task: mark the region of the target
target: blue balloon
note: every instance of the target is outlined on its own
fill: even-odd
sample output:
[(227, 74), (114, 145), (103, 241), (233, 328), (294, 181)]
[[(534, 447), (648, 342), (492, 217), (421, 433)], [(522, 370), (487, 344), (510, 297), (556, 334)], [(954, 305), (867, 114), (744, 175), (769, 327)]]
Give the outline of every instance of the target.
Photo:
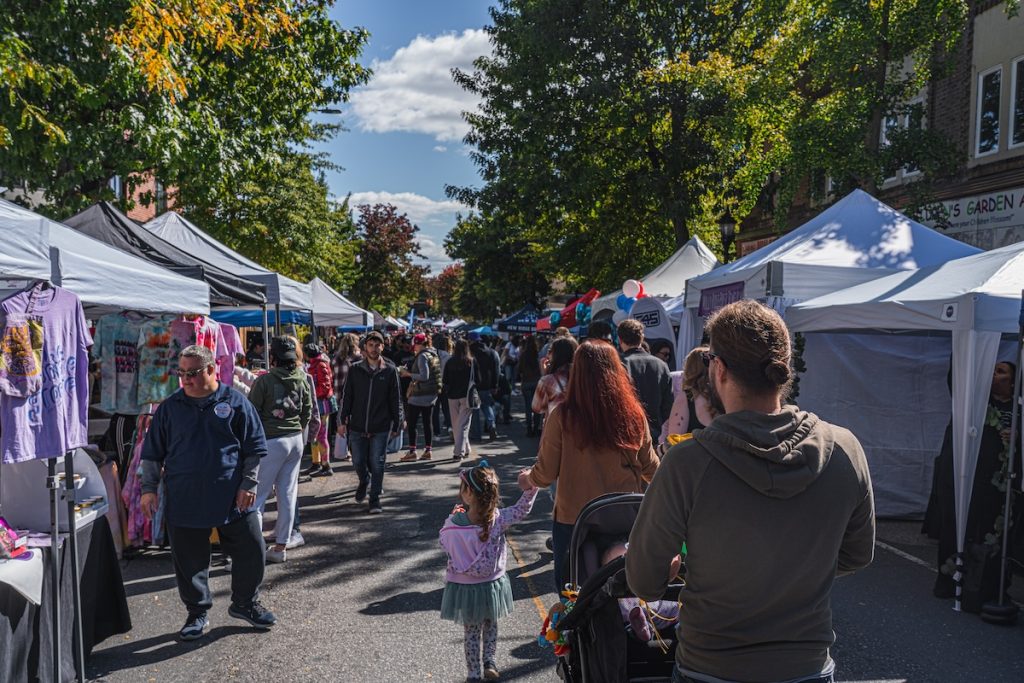
[(616, 304), (618, 309), (624, 311), (628, 311), (629, 303), (629, 298), (624, 294), (620, 294), (616, 300)]
[(552, 326), (557, 326), (561, 320), (561, 316), (560, 312), (556, 311), (550, 315), (550, 322)]
[(575, 308), (575, 313), (578, 320), (583, 317), (586, 306), (584, 303), (578, 303)]

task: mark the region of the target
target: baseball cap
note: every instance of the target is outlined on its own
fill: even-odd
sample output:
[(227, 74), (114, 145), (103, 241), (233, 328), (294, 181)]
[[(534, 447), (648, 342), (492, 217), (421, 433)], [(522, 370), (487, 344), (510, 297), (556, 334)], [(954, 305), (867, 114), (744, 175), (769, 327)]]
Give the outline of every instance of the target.
[(383, 335), (378, 331), (370, 331), (363, 339), (363, 343), (364, 343), (370, 340), (374, 340), (384, 344), (385, 341)]
[(426, 335), (422, 333), (418, 333), (413, 336), (412, 344), (424, 344), (427, 339)]
[(317, 344), (313, 343), (307, 343), (303, 345), (303, 352), (306, 357), (314, 357), (322, 353), (321, 347)]
[(278, 360), (289, 361), (295, 361), (298, 359), (295, 342), (290, 338), (282, 336), (272, 338), (271, 342), (270, 355)]
[(481, 336), (478, 332), (472, 331), (468, 333), (467, 338), (471, 341), (479, 341), (481, 338)]

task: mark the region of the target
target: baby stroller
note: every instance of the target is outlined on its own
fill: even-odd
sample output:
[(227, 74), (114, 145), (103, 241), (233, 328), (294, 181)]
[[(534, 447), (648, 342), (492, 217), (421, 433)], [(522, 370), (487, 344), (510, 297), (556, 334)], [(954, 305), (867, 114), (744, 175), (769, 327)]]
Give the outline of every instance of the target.
[[(566, 683), (630, 683), (670, 681), (675, 657), (675, 635), (673, 625), (657, 629), (661, 642), (656, 639), (644, 643), (627, 631), (618, 604), (618, 599), (634, 597), (626, 584), (624, 555), (601, 566), (602, 555), (612, 545), (626, 541), (643, 500), (643, 494), (615, 493), (596, 498), (584, 507), (575, 523), (569, 549), (570, 577), (573, 585), (581, 586), (574, 607), (557, 625), (570, 649), (558, 659), (557, 672)], [(671, 584), (663, 600), (677, 600), (682, 584)]]

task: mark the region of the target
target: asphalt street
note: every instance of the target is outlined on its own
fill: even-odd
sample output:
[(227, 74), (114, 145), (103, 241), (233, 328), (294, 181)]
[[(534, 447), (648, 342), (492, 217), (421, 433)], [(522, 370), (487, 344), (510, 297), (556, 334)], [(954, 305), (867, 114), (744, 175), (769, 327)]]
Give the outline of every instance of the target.
[[(432, 462), (398, 463), (394, 454), (384, 479), (383, 515), (371, 516), (353, 500), (356, 478), (349, 463), (335, 463), (335, 476), (300, 483), (301, 528), (308, 545), (288, 552), (287, 563), (268, 566), (261, 600), (280, 618), (271, 632), (258, 632), (227, 615), (230, 577), (218, 560), (211, 582), (216, 597), (208, 636), (186, 644), (175, 637), (186, 616), (177, 594), (168, 550), (147, 550), (123, 565), (134, 630), (130, 633), (97, 645), (87, 667), (90, 680), (111, 682), (166, 681), (464, 681), (461, 627), (438, 618), (446, 559), (437, 542), (437, 532), (457, 498), (459, 464), (451, 460), (451, 441), (441, 441)], [(1024, 681), (1024, 625), (1000, 627), (983, 623), (977, 616), (954, 612), (951, 602), (932, 598), (934, 545), (918, 533), (919, 522), (880, 522), (875, 561), (866, 571), (836, 580), (833, 601), (838, 681)], [(515, 612), (499, 624), (498, 666), (504, 681), (556, 681), (551, 652), (536, 645), (542, 610), (555, 602), (550, 552), (545, 549), (552, 501), (542, 492), (530, 517), (510, 531), (509, 569), (515, 597)], [(498, 440), (473, 445), (497, 470), (502, 481), (504, 505), (513, 505), (519, 493), (514, 474), (533, 460), (537, 445), (519, 421), (502, 429)], [(269, 529), (275, 514), (271, 504), (264, 525)]]

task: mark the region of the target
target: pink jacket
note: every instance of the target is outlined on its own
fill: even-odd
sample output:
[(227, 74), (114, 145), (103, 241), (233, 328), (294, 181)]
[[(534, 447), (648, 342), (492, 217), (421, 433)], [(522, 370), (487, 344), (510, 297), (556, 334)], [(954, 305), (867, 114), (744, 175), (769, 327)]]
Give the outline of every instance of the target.
[(531, 510), (539, 489), (534, 488), (524, 492), (514, 506), (498, 510), (487, 541), (481, 541), (479, 537), (481, 529), (480, 525), (463, 525), (455, 522), (456, 513), (449, 517), (440, 531), (439, 540), (448, 555), (446, 580), (453, 583), (468, 584), (484, 583), (498, 579), (505, 574), (507, 555), (505, 531), (511, 526), (525, 518)]

